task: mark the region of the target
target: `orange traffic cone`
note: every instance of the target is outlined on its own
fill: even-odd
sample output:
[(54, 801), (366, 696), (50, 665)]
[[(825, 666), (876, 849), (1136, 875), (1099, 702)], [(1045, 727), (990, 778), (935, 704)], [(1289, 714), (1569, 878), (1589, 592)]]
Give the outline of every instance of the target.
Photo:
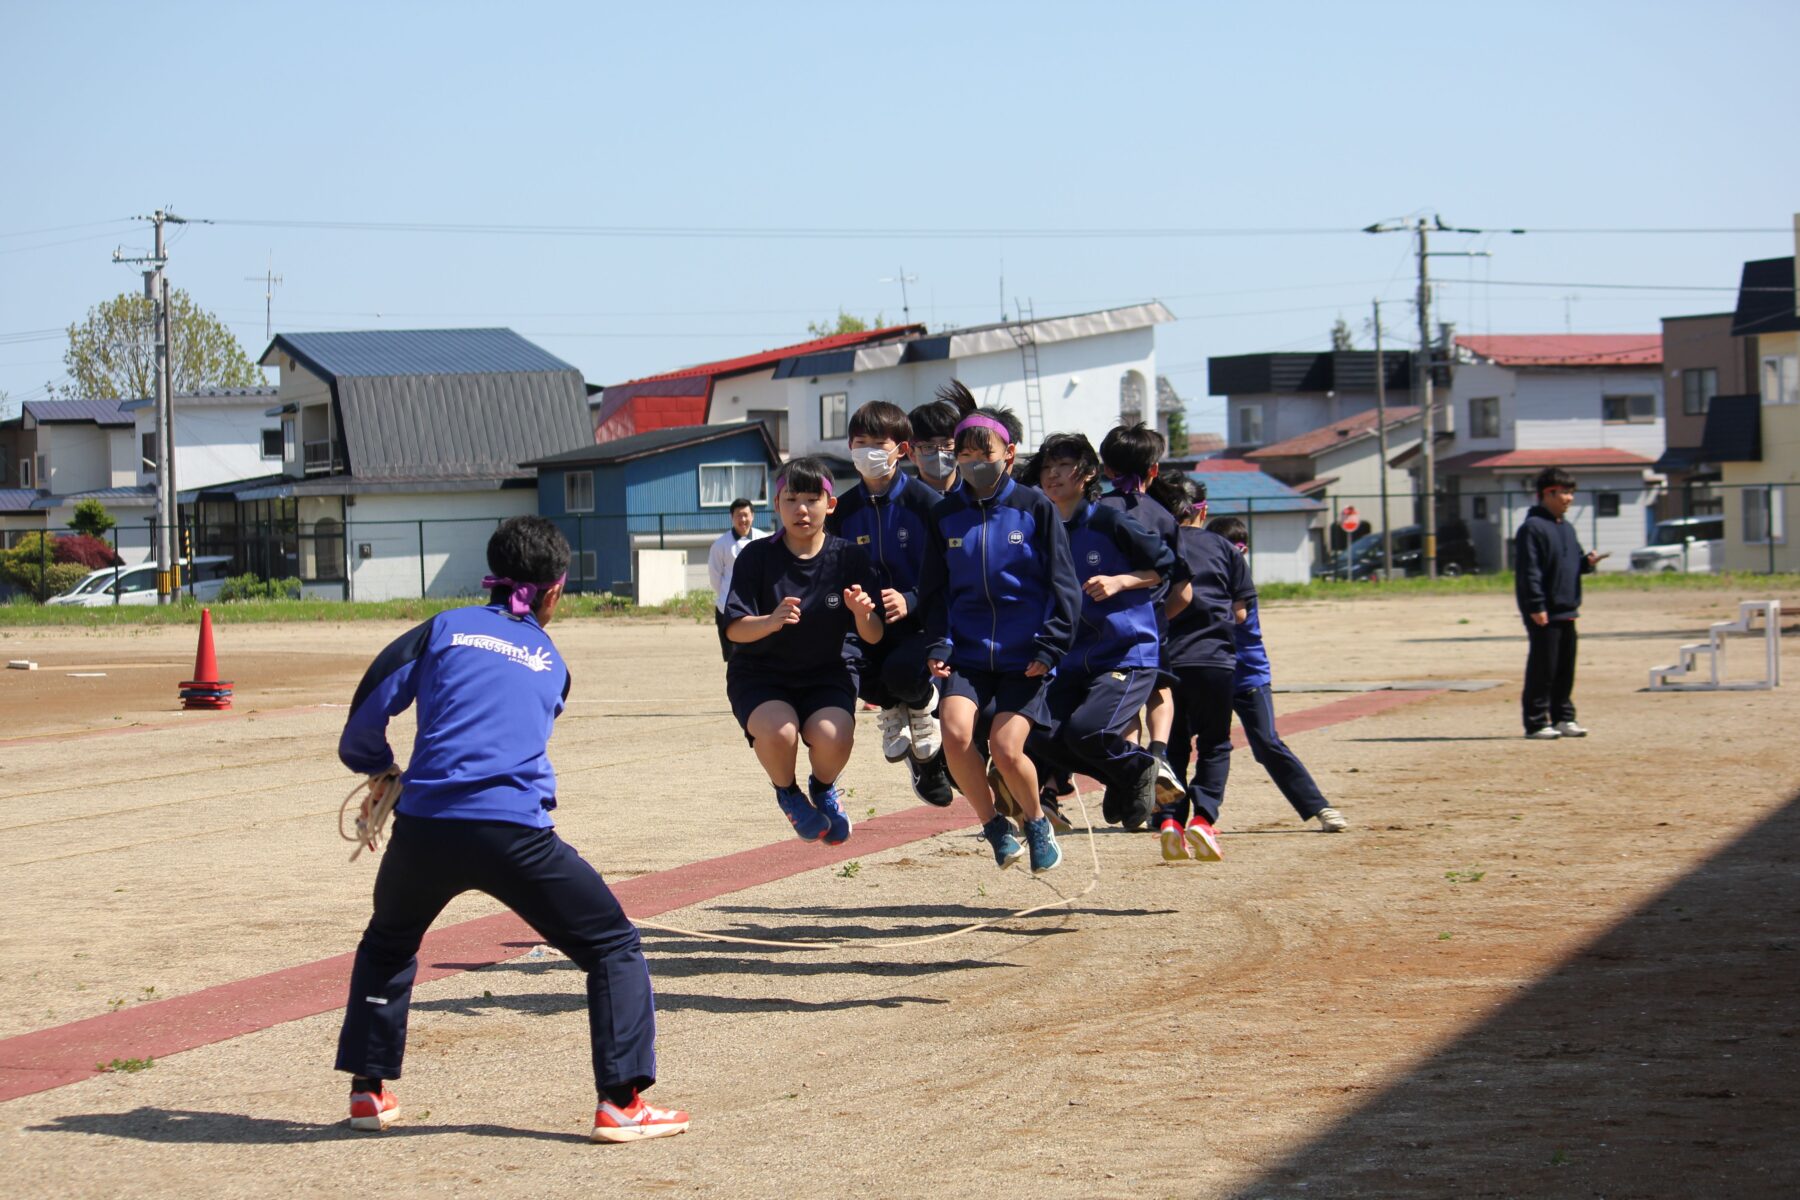
[(181, 683), (180, 696), (184, 709), (221, 710), (231, 708), (232, 682), (219, 680), (217, 667), (209, 608), (203, 607), (193, 679)]

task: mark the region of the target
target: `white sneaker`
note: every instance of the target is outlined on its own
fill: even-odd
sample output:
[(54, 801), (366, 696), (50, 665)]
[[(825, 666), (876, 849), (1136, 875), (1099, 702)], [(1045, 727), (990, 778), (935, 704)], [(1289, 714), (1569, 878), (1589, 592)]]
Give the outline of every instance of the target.
[(1342, 832), (1348, 829), (1348, 822), (1340, 812), (1332, 807), (1326, 807), (1318, 812), (1315, 816), (1322, 830), (1331, 833)]
[(1528, 740), (1559, 740), (1563, 735), (1558, 728), (1551, 726), (1545, 726), (1529, 732), (1524, 735)]
[(1574, 721), (1558, 722), (1554, 727), (1557, 733), (1564, 737), (1578, 738), (1587, 736), (1588, 731)]
[(931, 707), (920, 709), (906, 709), (910, 733), (910, 752), (916, 760), (923, 762), (933, 759), (942, 749), (940, 722)]
[(907, 711), (903, 706), (894, 706), (880, 709), (877, 715), (877, 723), (882, 739), (884, 757), (890, 762), (901, 762), (911, 753), (912, 737)]

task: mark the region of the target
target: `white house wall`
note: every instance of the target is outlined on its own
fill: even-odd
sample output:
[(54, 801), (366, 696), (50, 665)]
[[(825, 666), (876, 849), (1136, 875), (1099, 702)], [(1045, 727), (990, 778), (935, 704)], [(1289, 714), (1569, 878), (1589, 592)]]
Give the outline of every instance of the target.
[[(1637, 454), (1654, 461), (1664, 452), (1666, 432), (1662, 374), (1658, 366), (1626, 370), (1514, 370), (1488, 363), (1470, 363), (1457, 366), (1450, 400), (1455, 408), (1455, 442), (1440, 455), (1446, 457), (1464, 452), (1608, 447)], [(1613, 395), (1654, 395), (1656, 419), (1643, 423), (1606, 423), (1602, 418), (1602, 397)], [(1470, 437), (1469, 402), (1478, 397), (1500, 398), (1500, 429), (1496, 438)]]
[(1253, 579), (1259, 583), (1285, 582), (1302, 583), (1309, 581), (1315, 559), (1314, 542), (1310, 532), (1314, 512), (1284, 512), (1280, 513), (1259, 513), (1250, 518), (1250, 566)]
[[(282, 459), (264, 459), (261, 455), (262, 430), (279, 428), (279, 419), (263, 416), (275, 398), (259, 397), (255, 403), (242, 406), (209, 404), (177, 409), (174, 440), (176, 484), (185, 491), (282, 472)], [(141, 447), (143, 435), (154, 431), (154, 414), (151, 408), (137, 410), (135, 441)], [(155, 484), (156, 471), (142, 466), (125, 483)], [(132, 454), (134, 463), (141, 463), (141, 452)]]
[[(360, 495), (345, 511), (351, 598), (358, 601), (418, 597), (421, 593), (421, 534), (423, 542), (423, 577), (427, 596), (480, 595), (480, 581), (487, 573), (486, 544), (500, 520), (536, 512), (536, 489), (523, 488), (500, 491)], [(371, 557), (361, 558), (358, 547), (367, 544)]]
[[(1577, 484), (1575, 501), (1565, 518), (1574, 528), (1584, 550), (1596, 550), (1611, 554), (1596, 567), (1601, 572), (1629, 571), (1631, 551), (1646, 545), (1651, 511), (1661, 488), (1645, 482), (1641, 471), (1588, 471), (1572, 468)], [(1484, 473), (1464, 476), (1458, 514), (1466, 520), (1482, 571), (1506, 570), (1512, 566), (1508, 545), (1536, 499), (1530, 487), (1530, 476), (1508, 474), (1497, 477)], [(1602, 493), (1618, 494), (1619, 508), (1617, 517), (1597, 517), (1597, 497)], [(1473, 516), (1477, 492), (1485, 497), (1489, 517), (1479, 521)]]

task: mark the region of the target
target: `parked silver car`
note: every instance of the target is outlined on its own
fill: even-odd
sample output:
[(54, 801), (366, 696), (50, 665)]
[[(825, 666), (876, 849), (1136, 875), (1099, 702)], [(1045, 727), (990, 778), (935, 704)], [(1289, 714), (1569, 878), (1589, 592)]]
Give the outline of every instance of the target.
[[(46, 600), (46, 604), (96, 607), (116, 604), (135, 605), (156, 604), (156, 564), (147, 563), (93, 571), (79, 581), (68, 591)], [(183, 564), (183, 593), (204, 601), (216, 599), (230, 573), (232, 559), (228, 556), (203, 556)]]

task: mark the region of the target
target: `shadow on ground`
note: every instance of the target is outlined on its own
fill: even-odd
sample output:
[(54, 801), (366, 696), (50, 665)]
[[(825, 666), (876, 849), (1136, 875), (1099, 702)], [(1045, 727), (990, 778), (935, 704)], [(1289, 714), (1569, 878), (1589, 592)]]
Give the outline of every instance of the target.
[(1800, 1139), (1796, 1139), (1793, 1093), (1800, 1078), (1800, 797), (1794, 799), (1556, 968), (1502, 1010), (1439, 1051), (1235, 1195), (1236, 1200), (1309, 1197), (1767, 1197), (1800, 1195)]
[[(342, 1120), (328, 1124), (253, 1117), (240, 1114), (143, 1107), (124, 1113), (75, 1114), (54, 1118), (50, 1122), (27, 1127), (29, 1132), (78, 1133), (171, 1144), (290, 1145), (371, 1138), (371, 1134), (350, 1130)], [(380, 1140), (448, 1134), (584, 1143), (589, 1139), (581, 1134), (530, 1130), (486, 1124), (442, 1125), (400, 1123), (383, 1132)]]

